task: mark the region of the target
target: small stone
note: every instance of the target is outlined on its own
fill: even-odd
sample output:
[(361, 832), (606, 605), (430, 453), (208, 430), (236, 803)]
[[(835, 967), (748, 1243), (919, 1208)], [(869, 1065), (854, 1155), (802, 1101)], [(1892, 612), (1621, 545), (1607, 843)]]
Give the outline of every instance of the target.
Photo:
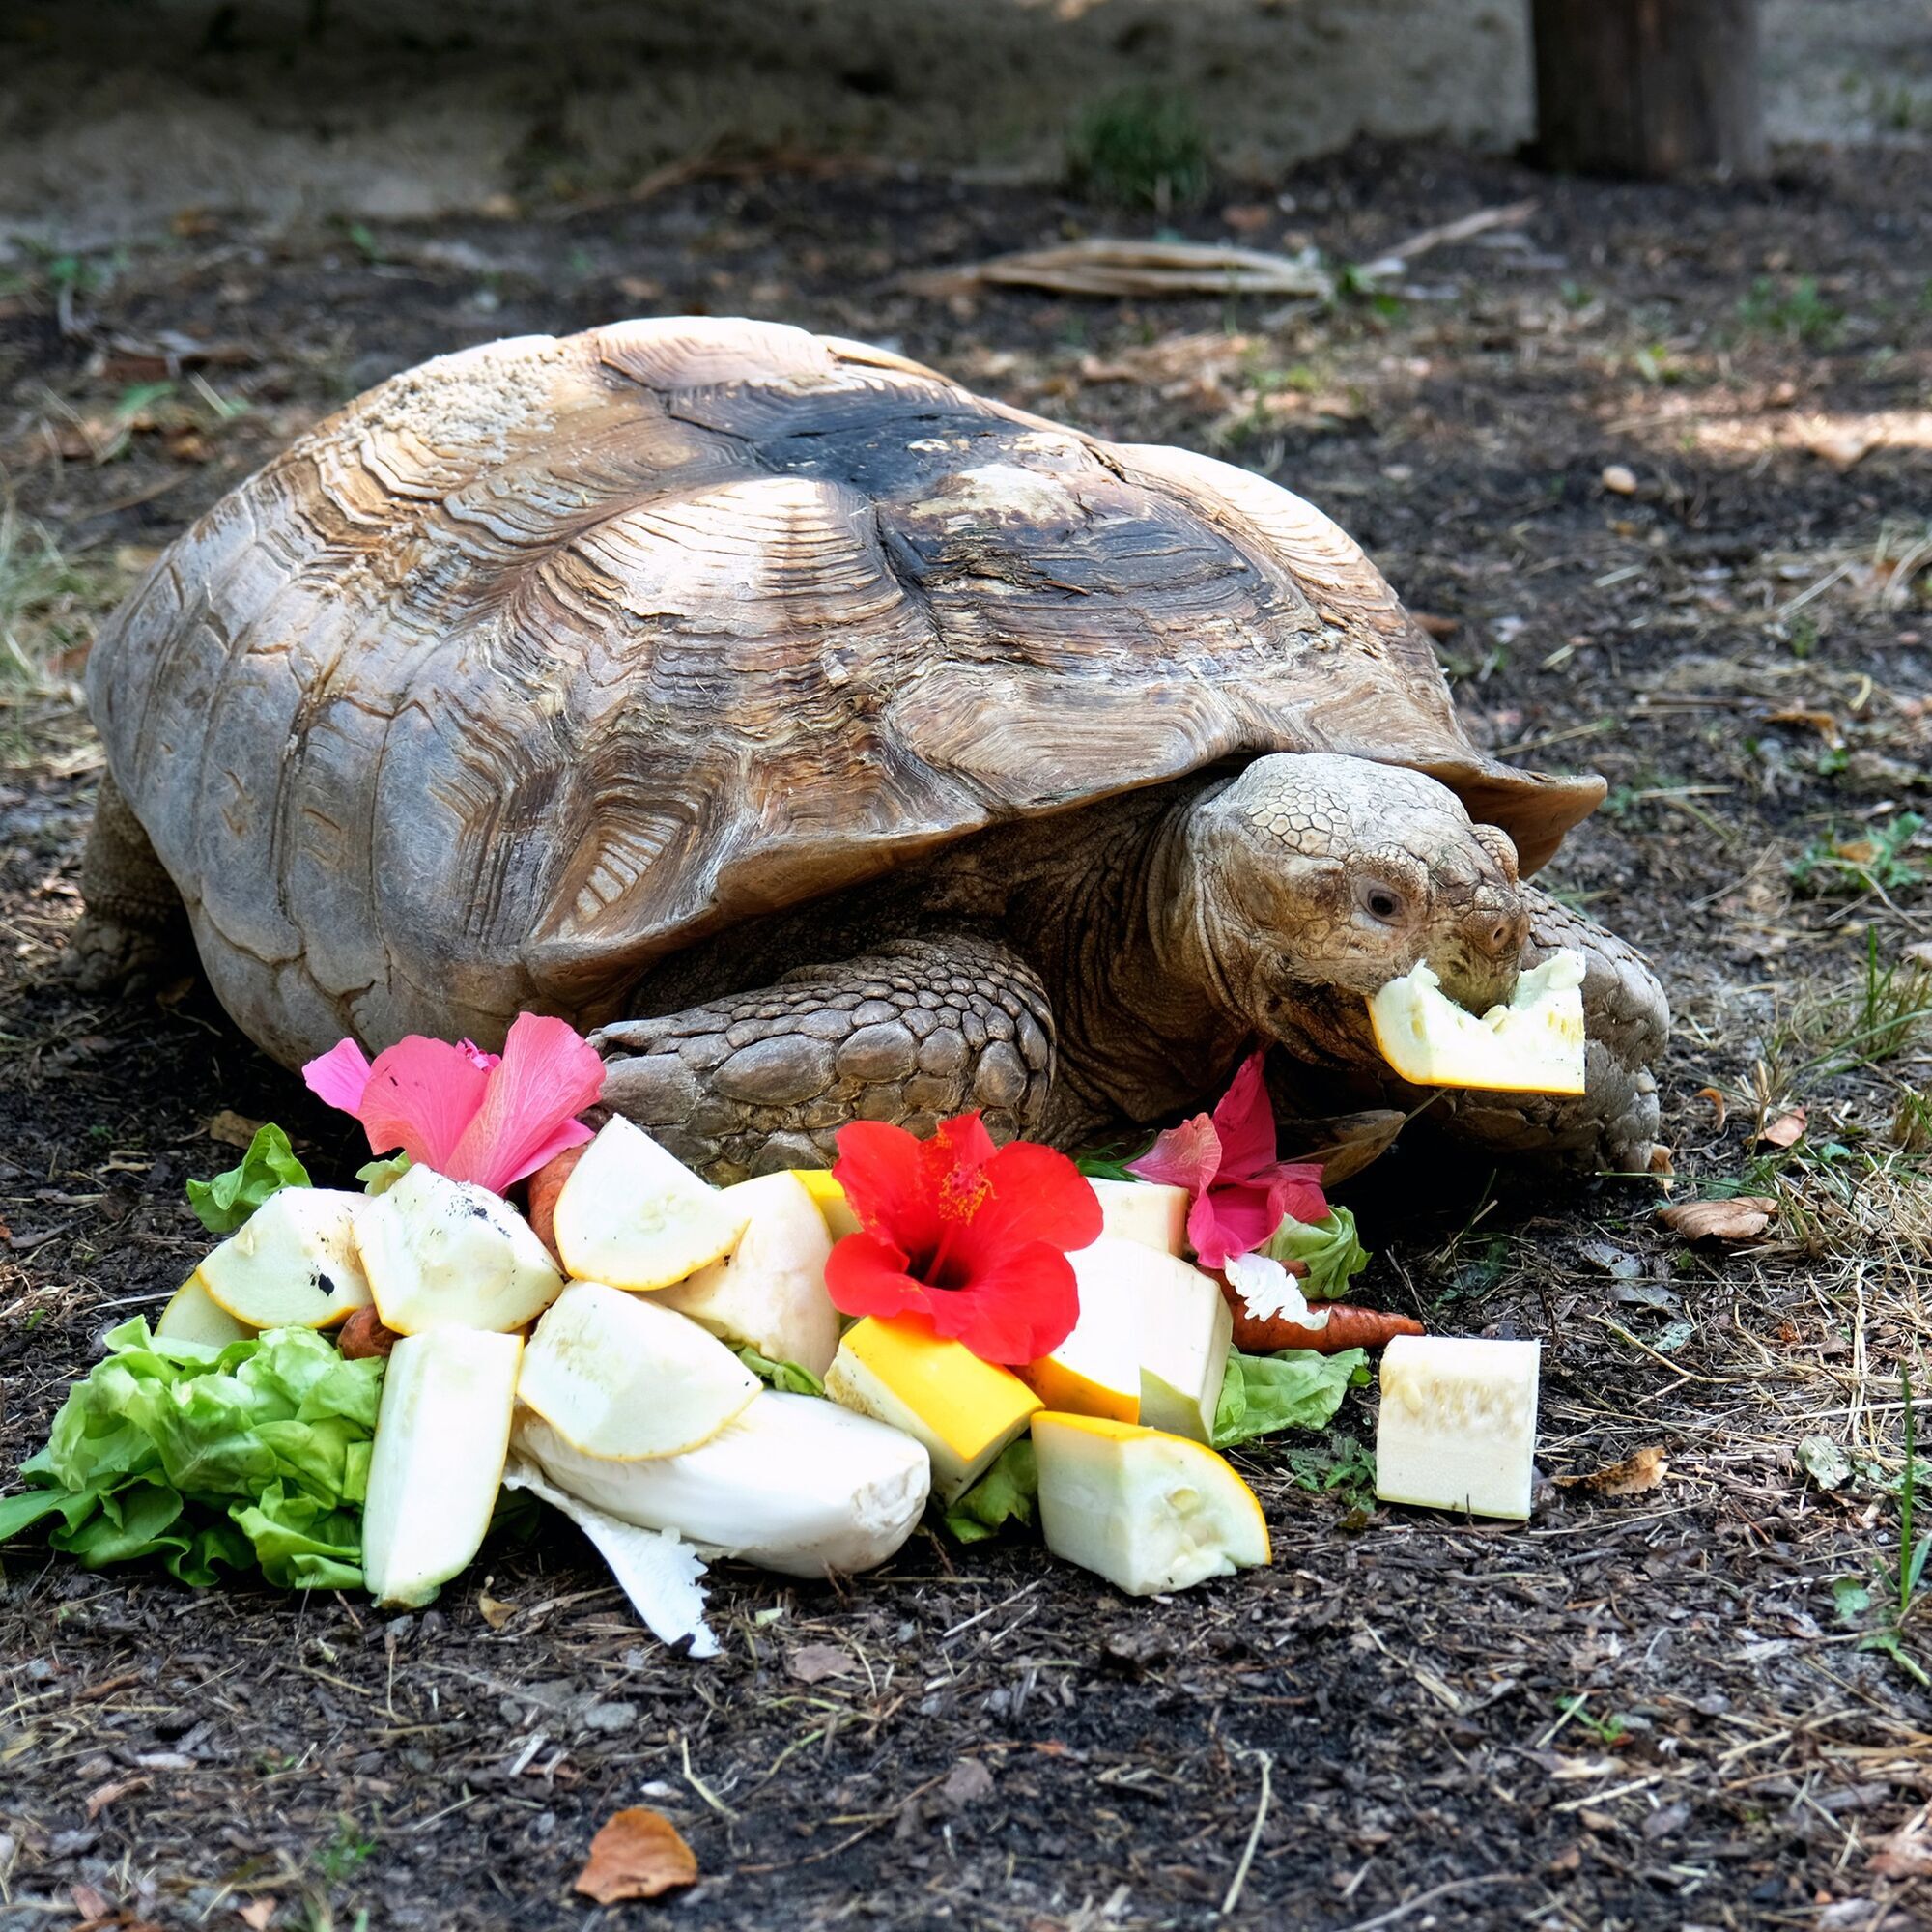
[(582, 1723), (592, 1730), (614, 1734), (632, 1728), (638, 1720), (638, 1706), (621, 1700), (593, 1702), (582, 1712)]
[(1612, 464), (1605, 467), (1601, 476), (1602, 487), (1608, 493), (1626, 497), (1634, 496), (1638, 487), (1638, 480), (1632, 469), (1620, 464)]

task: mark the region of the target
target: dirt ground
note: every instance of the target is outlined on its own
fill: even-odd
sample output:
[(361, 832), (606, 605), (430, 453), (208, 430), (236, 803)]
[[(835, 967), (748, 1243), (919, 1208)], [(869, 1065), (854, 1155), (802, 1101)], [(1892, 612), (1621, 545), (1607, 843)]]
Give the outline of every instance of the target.
[[(91, 626), (160, 543), (318, 414), (389, 370), (466, 342), (658, 310), (746, 311), (891, 343), (1000, 396), (1105, 433), (1207, 446), (1293, 485), (1350, 526), (1432, 626), (1473, 730), (1513, 756), (1605, 773), (1612, 792), (1548, 876), (1650, 952), (1677, 1009), (1662, 1083), (1678, 1201), (1743, 1191), (1776, 1204), (1755, 1238), (1693, 1245), (1657, 1219), (1658, 1179), (1543, 1185), (1399, 1150), (1348, 1191), (1376, 1258), (1362, 1295), (1463, 1332), (1544, 1337), (1540, 1504), (1523, 1528), (1378, 1508), (1354, 1487), (1350, 1446), (1373, 1441), (1373, 1390), (1351, 1397), (1331, 1439), (1240, 1454), (1275, 1534), (1274, 1567), (1165, 1601), (1131, 1603), (1023, 1543), (960, 1551), (922, 1535), (884, 1572), (833, 1589), (714, 1571), (721, 1660), (692, 1665), (648, 1640), (571, 1531), (495, 1545), (430, 1612), (389, 1617), (345, 1598), (190, 1592), (152, 1574), (87, 1576), (28, 1543), (6, 1551), (0, 1618), (0, 1926), (531, 1927), (667, 1918), (700, 1926), (1207, 1927), (1899, 1928), (1932, 1922), (1932, 1654), (1922, 1598), (1897, 1619), (1903, 1364), (1927, 1353), (1926, 1019), (1928, 702), (1932, 702), (1932, 211), (1918, 154), (1797, 151), (1756, 187), (1646, 188), (1557, 182), (1463, 153), (1361, 147), (1208, 207), (1189, 232), (1360, 262), (1427, 225), (1533, 197), (1526, 219), (1419, 258), (1401, 287), (1322, 306), (1244, 300), (1084, 303), (1021, 292), (947, 299), (911, 293), (904, 273), (1095, 226), (1097, 212), (1042, 190), (863, 173), (694, 181), (597, 213), (258, 233), (207, 216), (156, 245), (38, 262), (0, 296), (0, 455), (9, 494), (0, 602), (0, 1467), (28, 1453), (109, 1322), (160, 1302), (204, 1247), (181, 1184), (233, 1159), (208, 1131), (220, 1109), (284, 1122), (324, 1178), (354, 1167), (350, 1135), (236, 1037), (191, 981), (141, 1002), (82, 1001), (55, 980), (98, 757), (74, 698)], [(568, 1889), (598, 1823), (635, 1802), (667, 1811), (696, 1849), (702, 1884), (663, 1906), (593, 1909)], [(1587, 1481), (1645, 1449), (1666, 1469)]]

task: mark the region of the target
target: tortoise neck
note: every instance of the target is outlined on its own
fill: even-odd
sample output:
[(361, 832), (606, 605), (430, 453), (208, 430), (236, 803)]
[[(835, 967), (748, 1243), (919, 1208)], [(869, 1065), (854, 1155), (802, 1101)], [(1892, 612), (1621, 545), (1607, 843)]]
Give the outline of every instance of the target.
[(1247, 1044), (1250, 1028), (1222, 994), (1188, 832), (1199, 795), (1169, 803), (1113, 838), (1082, 870), (1061, 917), (1069, 943), (1056, 1001), (1062, 1082), (1081, 1095), (1094, 1112), (1147, 1122), (1209, 1103)]

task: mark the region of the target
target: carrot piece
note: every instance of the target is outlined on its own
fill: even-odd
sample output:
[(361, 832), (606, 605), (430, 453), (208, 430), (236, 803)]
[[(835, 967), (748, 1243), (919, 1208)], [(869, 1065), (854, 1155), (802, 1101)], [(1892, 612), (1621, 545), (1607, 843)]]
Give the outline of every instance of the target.
[(577, 1146), (559, 1153), (528, 1177), (526, 1216), (539, 1238), (554, 1259), (556, 1255), (554, 1225), (555, 1204), (564, 1183), (585, 1151), (585, 1146)]
[(1297, 1348), (1328, 1355), (1355, 1348), (1379, 1349), (1396, 1335), (1423, 1335), (1425, 1326), (1413, 1318), (1337, 1301), (1315, 1304), (1317, 1311), (1325, 1309), (1329, 1318), (1325, 1325), (1313, 1330), (1286, 1318), (1260, 1319), (1250, 1314), (1236, 1292), (1223, 1280), (1221, 1289), (1234, 1317), (1234, 1346), (1243, 1353), (1265, 1354)]

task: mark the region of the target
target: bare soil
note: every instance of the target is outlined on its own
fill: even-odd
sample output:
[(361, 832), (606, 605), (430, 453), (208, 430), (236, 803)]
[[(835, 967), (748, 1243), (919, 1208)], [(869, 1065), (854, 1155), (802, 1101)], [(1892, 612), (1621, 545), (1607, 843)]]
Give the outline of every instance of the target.
[[(1401, 1148), (1349, 1192), (1376, 1259), (1362, 1295), (1459, 1331), (1544, 1338), (1540, 1506), (1523, 1528), (1378, 1508), (1285, 1444), (1241, 1455), (1275, 1534), (1274, 1567), (1165, 1601), (1130, 1603), (1022, 1542), (962, 1551), (922, 1535), (882, 1574), (817, 1588), (720, 1565), (711, 1578), (724, 1658), (693, 1665), (648, 1640), (572, 1531), (499, 1542), (426, 1613), (78, 1571), (29, 1543), (6, 1551), (0, 1623), (0, 1925), (538, 1926), (667, 1915), (697, 1926), (1207, 1927), (1903, 1927), (1932, 1922), (1932, 1859), (1905, 1829), (1932, 1796), (1923, 1605), (1893, 1633), (1881, 1613), (1898, 1542), (1899, 1366), (1926, 1351), (1923, 998), (1904, 950), (1924, 941), (1931, 539), (1932, 220), (1921, 157), (1903, 150), (1801, 151), (1755, 187), (1622, 187), (1561, 182), (1435, 148), (1358, 148), (1195, 218), (1192, 234), (1364, 260), (1423, 226), (1533, 196), (1528, 221), (1418, 259), (1406, 289), (1330, 306), (918, 297), (905, 272), (1096, 226), (1096, 211), (1039, 190), (867, 173), (697, 179), (598, 213), (261, 234), (207, 216), (161, 244), (34, 270), (0, 300), (0, 459), (11, 494), (0, 668), (0, 1466), (28, 1454), (109, 1322), (159, 1304), (205, 1246), (181, 1183), (234, 1157), (208, 1130), (221, 1109), (283, 1121), (325, 1178), (355, 1166), (351, 1136), (237, 1037), (192, 980), (125, 1003), (80, 1000), (55, 979), (98, 758), (71, 689), (93, 621), (160, 543), (322, 412), (389, 370), (484, 337), (676, 308), (758, 314), (893, 343), (996, 394), (1105, 433), (1211, 447), (1296, 487), (1353, 529), (1433, 627), (1473, 729), (1524, 760), (1605, 771), (1613, 792), (1548, 876), (1650, 952), (1678, 1013), (1663, 1087), (1679, 1201), (1730, 1184), (1778, 1204), (1756, 1240), (1692, 1246), (1656, 1219), (1662, 1181), (1469, 1173)], [(591, 1908), (568, 1889), (599, 1823), (636, 1802), (668, 1813), (697, 1852), (700, 1886), (657, 1907)], [(1652, 1488), (1569, 1486), (1648, 1448), (1668, 1462)], [(1797, 1453), (1814, 1435), (1849, 1453), (1851, 1478), (1828, 1490)], [(1374, 1391), (1360, 1392), (1337, 1430), (1372, 1442)], [(1805, 1130), (1782, 1150), (1757, 1136), (1802, 1105)], [(1863, 997), (1868, 950), (1893, 982)]]

